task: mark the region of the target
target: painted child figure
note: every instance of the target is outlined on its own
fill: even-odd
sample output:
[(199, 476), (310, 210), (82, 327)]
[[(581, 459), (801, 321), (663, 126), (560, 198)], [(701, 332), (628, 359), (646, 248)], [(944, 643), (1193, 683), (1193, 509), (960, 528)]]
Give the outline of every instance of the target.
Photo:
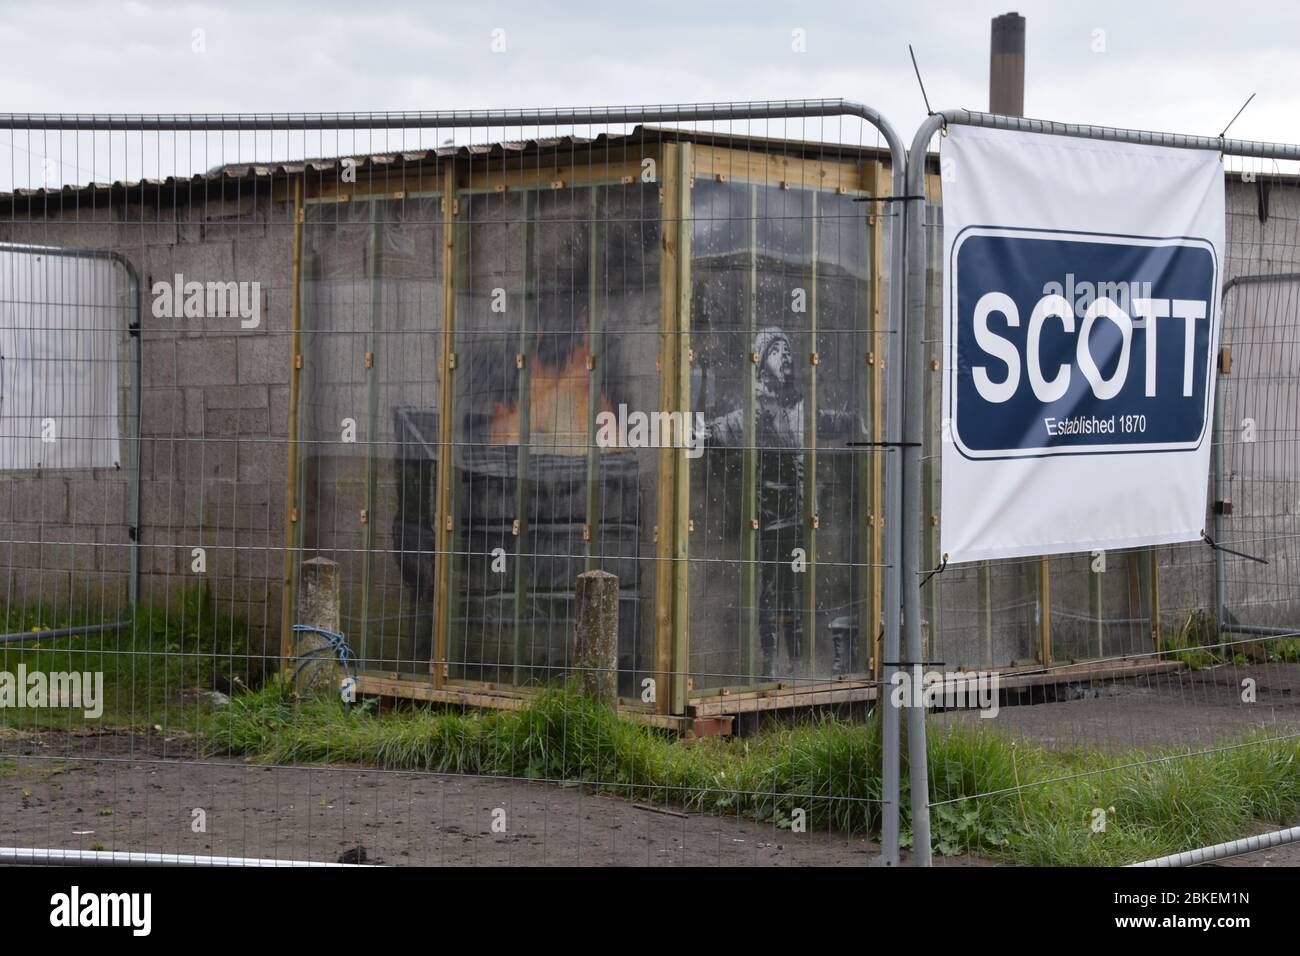
[[(759, 623), (763, 676), (774, 676), (778, 634), (784, 633), (790, 674), (802, 670), (803, 642), (803, 582), (798, 555), (806, 554), (804, 509), (805, 409), (801, 385), (794, 371), (793, 351), (788, 334), (779, 327), (765, 327), (756, 334), (753, 351), (757, 357), (755, 408), (755, 440), (757, 459), (758, 554), (759, 568)], [(709, 445), (734, 446), (744, 443), (744, 410), (742, 406), (706, 423), (704, 440)], [(860, 423), (851, 411), (817, 410), (818, 439), (843, 436)]]

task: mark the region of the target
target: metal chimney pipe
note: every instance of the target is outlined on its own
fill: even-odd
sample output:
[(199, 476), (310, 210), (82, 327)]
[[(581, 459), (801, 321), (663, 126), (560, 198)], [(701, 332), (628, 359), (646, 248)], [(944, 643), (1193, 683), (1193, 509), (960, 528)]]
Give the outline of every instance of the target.
[(993, 113), (1016, 116), (1024, 116), (1025, 18), (1014, 11), (996, 17), (992, 20), (990, 54), (989, 111)]

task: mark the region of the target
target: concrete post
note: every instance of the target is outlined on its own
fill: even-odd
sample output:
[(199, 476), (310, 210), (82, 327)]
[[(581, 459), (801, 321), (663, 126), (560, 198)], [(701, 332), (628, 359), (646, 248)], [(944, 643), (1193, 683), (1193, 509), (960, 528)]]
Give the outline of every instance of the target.
[[(316, 557), (302, 562), (300, 580), (299, 623), (341, 634), (339, 567), (336, 562), (322, 557)], [(293, 690), (300, 696), (336, 695), (339, 691), (341, 672), (336, 653), (332, 650), (315, 650), (327, 646), (329, 642), (325, 636), (309, 632), (296, 632), (294, 636), (294, 658), (291, 663), (296, 673)], [(305, 653), (316, 652), (304, 658)]]
[(619, 590), (618, 577), (605, 571), (595, 570), (578, 575), (576, 585), (576, 604), (573, 652), (571, 656), (581, 692), (611, 707), (618, 706), (617, 673)]

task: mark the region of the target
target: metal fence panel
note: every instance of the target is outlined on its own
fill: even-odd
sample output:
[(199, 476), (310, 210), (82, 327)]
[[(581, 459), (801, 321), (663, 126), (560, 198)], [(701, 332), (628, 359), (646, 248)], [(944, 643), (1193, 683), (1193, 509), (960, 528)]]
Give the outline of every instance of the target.
[[(1294, 817), (1288, 770), (1300, 732), (1289, 702), (1300, 680), (1296, 667), (1296, 580), (1293, 568), (1295, 377), (1293, 355), (1297, 246), (1295, 228), (1296, 177), (1277, 166), (1300, 157), (1296, 146), (1080, 126), (957, 111), (932, 115), (915, 137), (908, 168), (905, 431), (903, 530), (904, 657), (917, 672), (934, 660), (951, 669), (991, 668), (1001, 673), (1001, 711), (987, 723), (960, 709), (908, 709), (913, 826), (918, 840), (945, 852), (1002, 852), (1014, 844), (1016, 859), (1049, 864), (1191, 859), (1177, 854)], [(1212, 479), (1205, 524), (1218, 548), (1202, 543), (1110, 553), (995, 562), (926, 576), (940, 563), (937, 546), (939, 462), (938, 364), (942, 178), (927, 149), (950, 123), (1222, 152), (1227, 180), (1227, 256)]]
[[(66, 708), (1, 711), (0, 765), (12, 765), (25, 809), (0, 836), (15, 852), (144, 853), (329, 862), (682, 861), (899, 859), (897, 712), (876, 705), (898, 655), (897, 516), (902, 248), (897, 212), (906, 162), (900, 140), (875, 110), (842, 100), (619, 109), (316, 116), (0, 116), (14, 144), (0, 197), (0, 241), (92, 250), (138, 273), (141, 294), (113, 306), (135, 325), (119, 347), (124, 476), (84, 482), (44, 471), (15, 481), (15, 521), (3, 539), (7, 580), (64, 581), (46, 600), (11, 585), (4, 609), (23, 626), (122, 624), (119, 631), (43, 634), (0, 650), (0, 670), (103, 676), (102, 715)], [(598, 569), (615, 574), (617, 717), (559, 689), (587, 677), (575, 578)], [(690, 747), (675, 737), (760, 730), (761, 746)], [(90, 602), (84, 581), (137, 580), (138, 592)], [(790, 715), (834, 715), (811, 727)], [(68, 764), (74, 788), (51, 779)], [(533, 781), (584, 785), (537, 791)], [(781, 833), (815, 838), (782, 847)]]

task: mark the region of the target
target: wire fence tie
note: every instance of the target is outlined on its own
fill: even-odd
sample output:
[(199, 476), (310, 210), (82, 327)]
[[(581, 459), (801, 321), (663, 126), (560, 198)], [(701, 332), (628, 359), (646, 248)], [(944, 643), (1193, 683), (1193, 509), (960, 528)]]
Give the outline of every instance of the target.
[(948, 562), (948, 555), (945, 553), (938, 565), (928, 573), (921, 581), (918, 587), (923, 588), (935, 575), (940, 574), (945, 570)]
[(1202, 529), (1201, 536), (1205, 543), (1215, 550), (1267, 565), (1271, 563), (1267, 559), (1249, 554), (1226, 547), (1216, 542)]

